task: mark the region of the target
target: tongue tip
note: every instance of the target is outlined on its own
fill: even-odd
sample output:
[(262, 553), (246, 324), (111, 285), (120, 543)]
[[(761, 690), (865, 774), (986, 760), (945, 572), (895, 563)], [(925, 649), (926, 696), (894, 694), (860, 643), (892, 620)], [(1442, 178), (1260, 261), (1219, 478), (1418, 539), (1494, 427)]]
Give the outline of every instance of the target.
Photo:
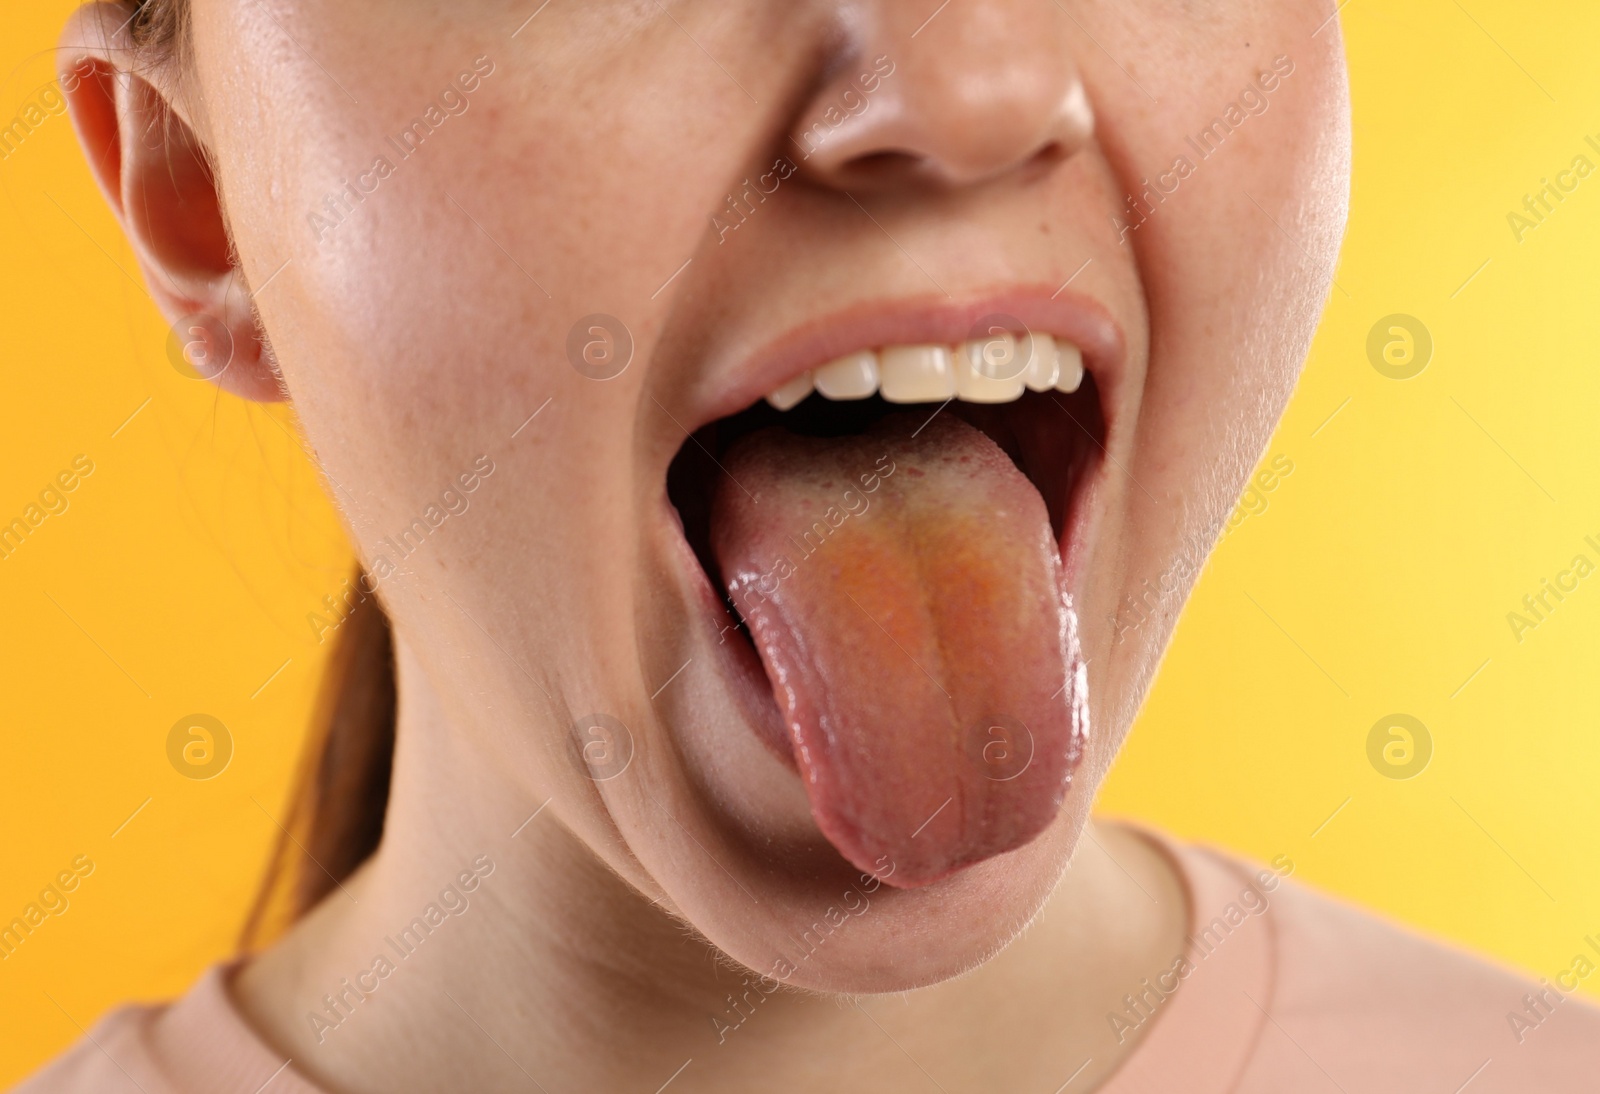
[(903, 870), (897, 868), (892, 874), (876, 874), (880, 881), (894, 888), (907, 891), (928, 888), (962, 873), (968, 869), (997, 855), (1017, 848), (1007, 848), (997, 851), (986, 851), (938, 864), (928, 864), (921, 867)]
[(973, 867), (1007, 853), (1018, 850), (1027, 845), (1041, 833), (1043, 829), (1006, 846), (976, 849), (952, 856), (943, 854), (915, 860), (885, 854), (874, 859), (858, 859), (847, 854), (845, 859), (864, 873), (894, 888), (907, 891), (927, 888), (962, 874)]
[(987, 801), (988, 822), (974, 828), (960, 815), (961, 809), (947, 801), (912, 835), (889, 840), (824, 808), (815, 811), (820, 828), (842, 857), (862, 871), (895, 888), (907, 890), (926, 888), (953, 877), (979, 864), (1028, 846), (1054, 824), (1071, 787), (1078, 753), (1070, 750), (1060, 764), (1036, 763), (1027, 782), (1041, 782), (1054, 787), (1054, 793), (1042, 786), (1015, 786), (1019, 792), (1011, 802)]

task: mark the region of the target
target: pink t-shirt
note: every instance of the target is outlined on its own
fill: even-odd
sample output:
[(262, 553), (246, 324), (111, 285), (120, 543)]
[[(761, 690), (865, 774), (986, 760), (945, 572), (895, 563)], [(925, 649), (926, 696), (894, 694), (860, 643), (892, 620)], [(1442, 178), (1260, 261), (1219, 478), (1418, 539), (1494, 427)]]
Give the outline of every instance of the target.
[[(1183, 960), (1126, 999), (1113, 1027), (1143, 1041), (1097, 1094), (1358, 1094), (1561, 1094), (1600, 1091), (1600, 1008), (1424, 939), (1226, 855), (1152, 839), (1176, 865), (1187, 889), (1191, 927)], [(323, 1094), (247, 1027), (225, 989), (230, 966), (211, 969), (184, 998), (168, 1006), (127, 1006), (101, 1019), (89, 1036), (16, 1090), (23, 1094)], [(1600, 966), (1600, 937), (1586, 941)]]

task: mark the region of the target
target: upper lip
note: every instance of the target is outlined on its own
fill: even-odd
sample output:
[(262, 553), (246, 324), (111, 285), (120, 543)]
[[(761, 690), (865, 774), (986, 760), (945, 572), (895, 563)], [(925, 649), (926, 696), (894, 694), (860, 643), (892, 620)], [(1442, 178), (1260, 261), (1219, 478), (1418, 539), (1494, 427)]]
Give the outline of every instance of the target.
[(1121, 327), (1102, 304), (1085, 294), (1039, 286), (1018, 287), (956, 301), (934, 296), (862, 302), (800, 324), (764, 344), (735, 369), (733, 383), (722, 387), (699, 409), (688, 431), (741, 411), (795, 376), (850, 352), (889, 345), (956, 344), (970, 338), (977, 323), (989, 316), (1007, 316), (1030, 330), (1063, 338), (1082, 349), (1085, 370), (1094, 377), (1108, 423), (1123, 370), (1126, 341)]

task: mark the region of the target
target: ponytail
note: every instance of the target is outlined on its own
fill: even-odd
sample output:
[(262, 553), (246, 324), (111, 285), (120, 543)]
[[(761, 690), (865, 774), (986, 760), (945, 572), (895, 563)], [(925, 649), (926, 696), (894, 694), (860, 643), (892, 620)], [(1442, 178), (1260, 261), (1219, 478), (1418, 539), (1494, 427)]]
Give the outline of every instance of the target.
[(390, 786), (395, 739), (396, 691), (391, 626), (374, 597), (363, 598), (339, 626), (320, 687), (311, 727), (299, 765), (290, 802), (253, 905), (239, 937), (242, 950), (254, 950), (266, 945), (323, 899), (375, 851), (381, 839)]

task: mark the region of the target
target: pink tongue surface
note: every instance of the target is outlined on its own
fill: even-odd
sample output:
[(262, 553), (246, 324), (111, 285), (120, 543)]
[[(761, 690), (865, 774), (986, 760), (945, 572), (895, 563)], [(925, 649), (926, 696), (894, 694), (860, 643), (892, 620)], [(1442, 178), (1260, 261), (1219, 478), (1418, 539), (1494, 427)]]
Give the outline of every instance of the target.
[(1043, 498), (990, 438), (947, 413), (924, 425), (914, 416), (890, 416), (863, 435), (819, 440), (772, 428), (743, 439), (729, 451), (712, 510), (712, 544), (731, 598), (747, 623), (769, 677), (818, 826), (846, 860), (898, 887), (918, 887), (1029, 841), (1056, 817), (1088, 730), (1084, 677), (1073, 614)]

